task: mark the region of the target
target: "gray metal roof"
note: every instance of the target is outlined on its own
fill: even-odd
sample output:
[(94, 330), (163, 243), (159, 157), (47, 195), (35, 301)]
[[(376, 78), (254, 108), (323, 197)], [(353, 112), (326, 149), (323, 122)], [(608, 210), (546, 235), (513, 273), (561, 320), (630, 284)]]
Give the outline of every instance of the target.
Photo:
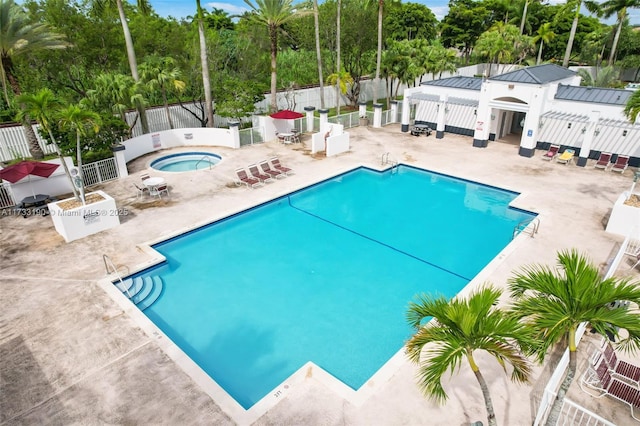
[(619, 105), (624, 106), (629, 98), (634, 92), (622, 89), (614, 89), (564, 85), (559, 85), (554, 99), (582, 102), (606, 104)]
[(543, 84), (560, 80), (570, 77), (575, 76), (576, 72), (572, 71), (560, 66), (553, 64), (543, 64), (543, 65), (527, 67), (519, 70), (513, 71), (492, 77), (488, 80), (534, 84)]
[(432, 81), (422, 82), (421, 85), (427, 85), (454, 88), (471, 90), (475, 90), (479, 91), (481, 87), (483, 79), (479, 77), (453, 76), (453, 77), (446, 78)]

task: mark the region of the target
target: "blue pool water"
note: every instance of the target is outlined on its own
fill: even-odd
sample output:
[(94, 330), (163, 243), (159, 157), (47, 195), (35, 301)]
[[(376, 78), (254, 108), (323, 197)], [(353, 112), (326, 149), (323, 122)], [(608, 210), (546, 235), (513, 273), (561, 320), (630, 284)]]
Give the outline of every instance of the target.
[(312, 361), (355, 390), (359, 388), (400, 349), (411, 333), (405, 318), (408, 303), (419, 292), (437, 292), (451, 298), (511, 241), (515, 225), (533, 215), (507, 206), (518, 194), (401, 165), (396, 174), (361, 168), (154, 246), (168, 261), (143, 273), (161, 275), (165, 285), (163, 296), (144, 313), (242, 406), (248, 409), (308, 361)]
[(211, 168), (221, 161), (221, 157), (218, 155), (206, 152), (185, 152), (183, 153), (171, 154), (159, 158), (151, 162), (151, 167), (157, 170), (168, 172), (178, 172), (191, 171)]

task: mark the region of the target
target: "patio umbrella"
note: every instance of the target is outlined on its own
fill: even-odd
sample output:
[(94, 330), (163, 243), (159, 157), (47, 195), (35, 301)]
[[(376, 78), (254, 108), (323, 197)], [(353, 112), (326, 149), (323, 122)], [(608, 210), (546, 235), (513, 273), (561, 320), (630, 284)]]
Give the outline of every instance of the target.
[(295, 119), (304, 117), (304, 114), (289, 110), (282, 110), (277, 112), (270, 115), (270, 117), (277, 119)]
[[(12, 183), (15, 183), (24, 178), (33, 175), (44, 177), (49, 177), (59, 166), (59, 164), (55, 164), (35, 161), (22, 161), (20, 162), (0, 170), (0, 178), (8, 181)], [(35, 193), (32, 187), (31, 188), (35, 198)]]

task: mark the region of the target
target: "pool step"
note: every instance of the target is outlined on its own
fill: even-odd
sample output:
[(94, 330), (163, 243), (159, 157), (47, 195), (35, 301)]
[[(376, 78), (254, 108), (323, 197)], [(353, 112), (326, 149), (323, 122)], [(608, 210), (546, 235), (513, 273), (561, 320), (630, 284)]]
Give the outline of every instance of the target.
[(152, 305), (161, 295), (163, 291), (164, 285), (161, 277), (154, 275), (153, 276), (129, 278), (126, 279), (121, 282), (116, 282), (115, 286), (136, 305), (137, 305), (140, 310), (143, 311)]

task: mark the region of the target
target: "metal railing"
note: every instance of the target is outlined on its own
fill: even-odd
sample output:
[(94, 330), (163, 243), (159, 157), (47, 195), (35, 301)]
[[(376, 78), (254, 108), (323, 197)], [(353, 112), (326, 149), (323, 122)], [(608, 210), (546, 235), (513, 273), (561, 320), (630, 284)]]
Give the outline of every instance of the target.
[(16, 204), (10, 185), (7, 183), (0, 183), (0, 209), (5, 208), (12, 207), (16, 205)]
[(110, 158), (87, 164), (82, 165), (84, 183), (86, 187), (113, 180), (118, 179), (119, 175), (118, 168), (116, 162), (115, 157)]
[[(129, 287), (126, 287), (116, 267), (111, 260), (107, 254), (103, 254), (103, 260), (107, 274), (108, 275), (114, 273), (118, 279), (122, 289), (127, 295), (130, 300), (132, 296), (129, 291)], [(110, 270), (111, 267), (111, 272)]]

